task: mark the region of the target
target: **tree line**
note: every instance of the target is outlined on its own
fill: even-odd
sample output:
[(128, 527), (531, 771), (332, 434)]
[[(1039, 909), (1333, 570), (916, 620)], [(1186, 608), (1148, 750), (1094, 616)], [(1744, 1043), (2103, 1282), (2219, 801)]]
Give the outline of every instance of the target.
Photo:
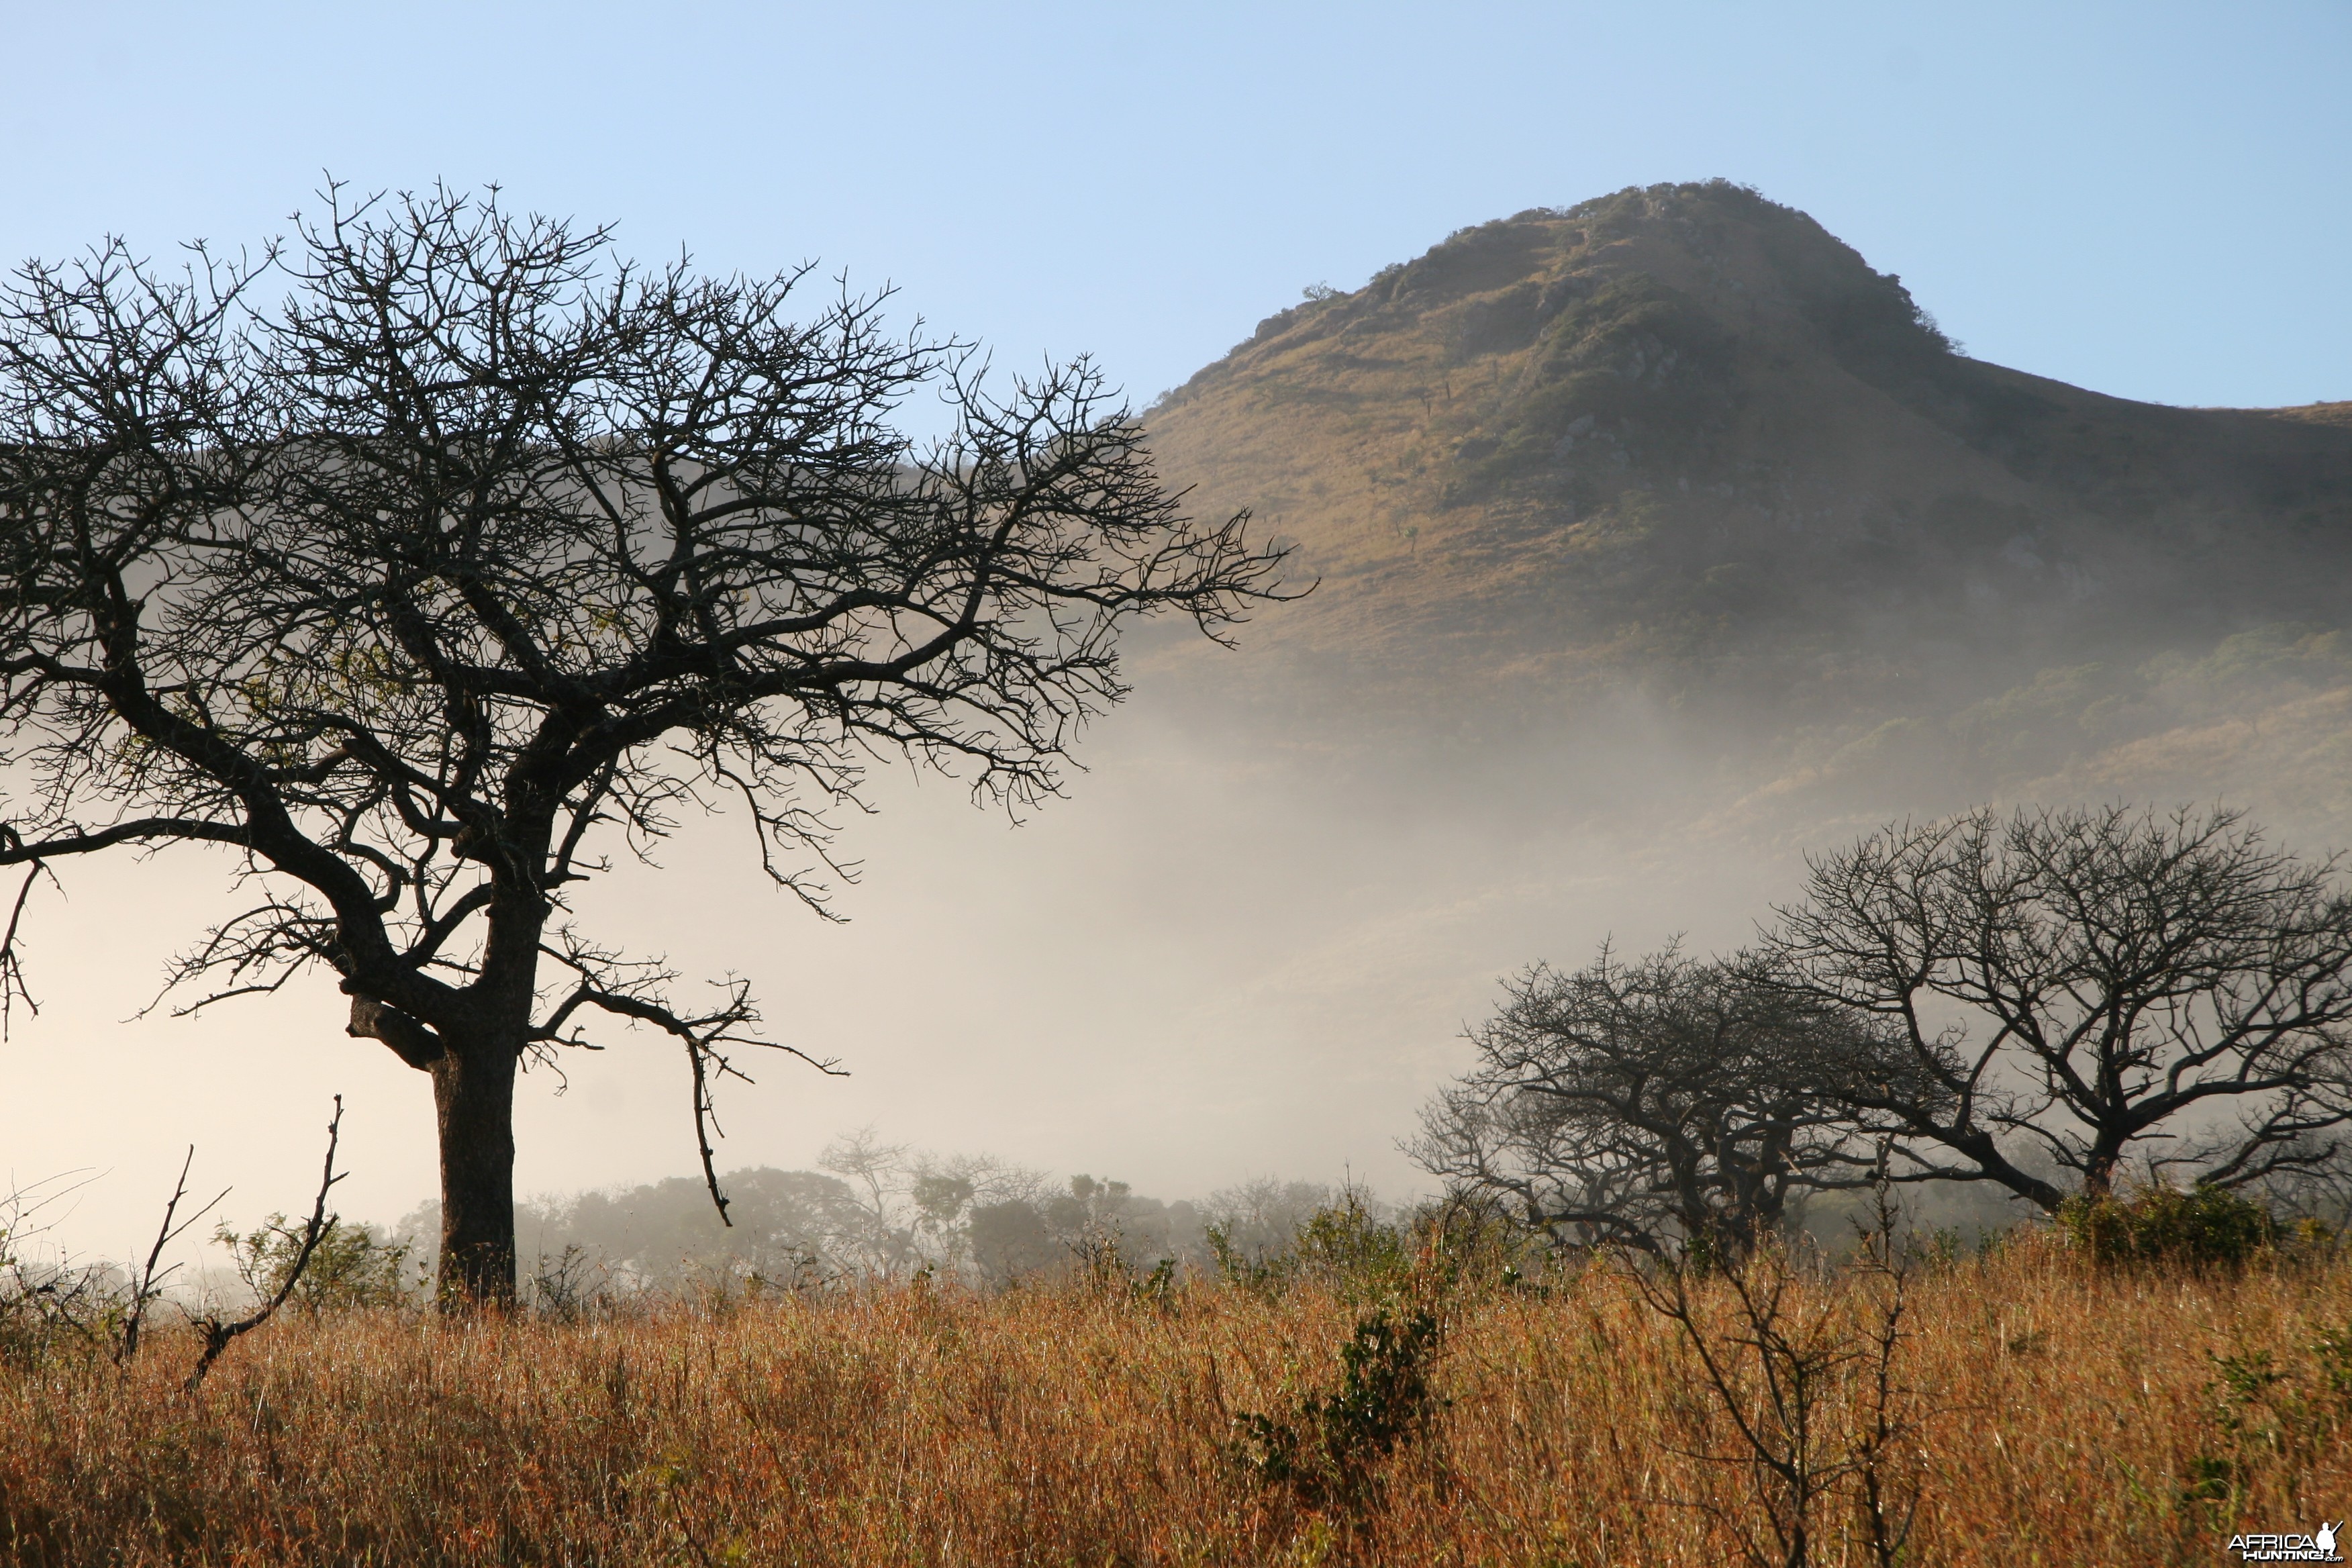
[[(869, 1130), (835, 1139), (810, 1170), (744, 1169), (726, 1173), (732, 1225), (720, 1226), (699, 1184), (686, 1177), (517, 1205), (520, 1292), (531, 1303), (743, 1287), (803, 1289), (936, 1279), (990, 1291), (1113, 1267), (1147, 1275), (1156, 1268), (1215, 1276), (1221, 1253), (1239, 1268), (1274, 1265), (1318, 1215), (1340, 1206), (1350, 1195), (1323, 1184), (1260, 1177), (1193, 1199), (1158, 1199), (1116, 1179), (1079, 1173), (1062, 1179), (991, 1156), (937, 1154), (883, 1141)], [(429, 1245), (439, 1217), (426, 1204), (374, 1238), (379, 1246)]]
[(1475, 1065), (1429, 1105), (1411, 1152), (1455, 1189), (1488, 1195), (1563, 1247), (1626, 1245), (1654, 1253), (1736, 1260), (1780, 1226), (1804, 1194), (1873, 1184), (1949, 1182), (1990, 1189), (2046, 1215), (2136, 1181), (2281, 1196), (2332, 1189), (2346, 1174), (2344, 1128), (2352, 1119), (2352, 907), (2333, 857), (2314, 860), (2273, 848), (2241, 815), (2221, 809), (2162, 813), (2117, 805), (2090, 809), (1976, 810), (1945, 821), (1892, 826), (1810, 861), (1802, 898), (1776, 910), (1748, 948), (1704, 959), (1675, 946), (1629, 961), (1610, 949), (1573, 973), (1538, 964), (1509, 981), (1502, 1010), (1472, 1034)]

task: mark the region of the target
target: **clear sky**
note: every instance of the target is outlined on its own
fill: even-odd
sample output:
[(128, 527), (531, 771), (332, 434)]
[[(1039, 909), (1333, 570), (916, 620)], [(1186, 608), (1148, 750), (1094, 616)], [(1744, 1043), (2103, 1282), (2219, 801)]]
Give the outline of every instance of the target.
[(157, 247), (191, 236), (238, 241), (277, 231), (327, 170), (363, 186), (499, 181), (523, 205), (618, 223), (630, 248), (759, 271), (814, 257), (869, 285), (889, 279), (938, 328), (989, 342), (1003, 364), (1091, 350), (1140, 401), (1190, 375), (1315, 281), (1349, 287), (1465, 225), (1643, 183), (1727, 176), (1811, 213), (1916, 294), (1977, 355), (2135, 398), (2255, 405), (2352, 398), (2352, 5), (2341, 0), (2217, 5), (1889, 4), (812, 5), (25, 5), (7, 0), (0, 258), (63, 254), (112, 230)]
[[(1913, 291), (1977, 355), (2122, 395), (2187, 404), (2278, 405), (2352, 395), (2352, 3), (1921, 5), (57, 5), (0, 0), (0, 258), (65, 255), (114, 231), (157, 251), (191, 236), (235, 244), (279, 232), (328, 172), (363, 187), (500, 182), (516, 205), (617, 224), (628, 249), (759, 272), (816, 258), (1016, 366), (1089, 350), (1139, 402), (1182, 380), (1317, 282), (1349, 287), (1471, 223), (1645, 183), (1728, 176), (1811, 214)], [(1148, 713), (1108, 725), (1072, 802), (1018, 836), (964, 811), (954, 788), (896, 795), (847, 847), (873, 868), (843, 930), (821, 928), (703, 847), (610, 896), (627, 933), (696, 967), (753, 973), (787, 1038), (848, 1058), (861, 1076), (842, 1087), (786, 1074), (731, 1097), (728, 1162), (803, 1163), (833, 1131), (875, 1118), (895, 1137), (1119, 1176), (1172, 1196), (1267, 1169), (1405, 1180), (1393, 1143), (1498, 973), (1540, 955), (1579, 960), (1610, 923), (1635, 946), (1684, 926), (1697, 944), (1736, 940), (1782, 883), (1673, 888), (1656, 877), (1584, 883), (1573, 836), (1542, 855), (1453, 837), (1455, 825), (1400, 822), (1374, 856), (1234, 773), (1159, 757)], [(239, 1183), (236, 1218), (307, 1201), (329, 1092), (351, 1094), (349, 1212), (390, 1218), (433, 1189), (424, 1082), (377, 1047), (342, 1040), (331, 981), (205, 1024), (122, 1023), (220, 897), (221, 865), (185, 855), (71, 871), (68, 900), (39, 908), (35, 983), (51, 1007), (0, 1045), (0, 1183), (96, 1166), (73, 1240), (119, 1256), (138, 1241), (189, 1140), (203, 1144), (196, 1180)], [(653, 1047), (590, 1063), (572, 1095), (526, 1094), (520, 1181), (527, 1192), (691, 1170), (677, 1065)], [(1234, 898), (1271, 923), (1224, 921)]]

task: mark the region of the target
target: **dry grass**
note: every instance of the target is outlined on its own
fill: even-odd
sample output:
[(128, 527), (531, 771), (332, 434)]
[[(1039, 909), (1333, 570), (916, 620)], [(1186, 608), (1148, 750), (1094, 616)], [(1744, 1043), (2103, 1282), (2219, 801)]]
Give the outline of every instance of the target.
[[(1179, 1291), (1171, 1310), (1073, 1288), (984, 1299), (919, 1286), (827, 1300), (779, 1300), (589, 1322), (444, 1323), (390, 1314), (285, 1320), (236, 1347), (194, 1400), (180, 1392), (192, 1347), (162, 1334), (127, 1373), (93, 1358), (0, 1367), (0, 1559), (40, 1564), (156, 1563), (1715, 1563), (1739, 1561), (1732, 1530), (1757, 1520), (1743, 1471), (1689, 1455), (1727, 1435), (1674, 1333), (1619, 1278), (1596, 1269), (1549, 1291), (1454, 1299), (1437, 1382), (1450, 1401), (1427, 1437), (1391, 1458), (1368, 1506), (1318, 1513), (1253, 1483), (1226, 1455), (1236, 1411), (1283, 1409), (1302, 1390), (1324, 1384), (1360, 1310), (1328, 1290), (1297, 1289), (1276, 1300), (1207, 1284)], [(1913, 1557), (1919, 1563), (2213, 1563), (2232, 1529), (2309, 1530), (2352, 1498), (2351, 1409), (2311, 1347), (2352, 1323), (2352, 1268), (2302, 1266), (2226, 1279), (2093, 1272), (2046, 1247), (2025, 1247), (1919, 1277), (1898, 1372), (1927, 1416), (1905, 1458), (1925, 1488)], [(2266, 1354), (2284, 1376), (2231, 1425), (2216, 1358)], [(2184, 1499), (2201, 1456), (2236, 1463), (2245, 1495), (2231, 1505)], [(1816, 1562), (1860, 1562), (1849, 1492), (1829, 1511)], [(1831, 1282), (1812, 1304), (1855, 1305), (1857, 1286)]]

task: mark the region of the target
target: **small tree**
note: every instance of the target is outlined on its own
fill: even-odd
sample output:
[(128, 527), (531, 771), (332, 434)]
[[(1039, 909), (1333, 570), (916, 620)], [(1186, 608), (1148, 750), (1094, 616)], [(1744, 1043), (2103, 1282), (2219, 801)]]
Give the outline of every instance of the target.
[(2151, 814), (2114, 805), (2096, 810), (1975, 812), (1941, 823), (1888, 828), (1812, 863), (1808, 896), (1766, 934), (1758, 981), (1809, 1002), (1862, 1010), (1877, 1026), (1850, 1037), (1851, 1054), (1818, 1061), (1814, 1087), (1846, 1109), (1864, 1133), (1894, 1140), (1905, 1174), (1991, 1182), (2053, 1213), (2069, 1193), (2019, 1161), (2034, 1147), (2094, 1200), (2109, 1194), (2127, 1155), (2226, 1188), (2266, 1182), (2331, 1162), (2352, 1102), (2352, 910), (2332, 859), (2314, 863), (2273, 850), (2234, 812)]
[[(706, 1180), (724, 1212), (710, 1157), (709, 1089), (735, 1046), (766, 1043), (747, 986), (730, 979), (703, 1005), (676, 998), (669, 970), (593, 942), (570, 922), (570, 889), (667, 833), (679, 808), (730, 801), (742, 808), (768, 876), (822, 910), (827, 805), (857, 802), (871, 758), (967, 771), (979, 795), (1030, 802), (1056, 789), (1056, 766), (1084, 719), (1121, 698), (1116, 637), (1133, 617), (1176, 612), (1213, 635), (1270, 589), (1276, 557), (1248, 547), (1242, 518), (1196, 524), (1158, 480), (1137, 429), (1083, 362), (989, 396), (959, 346), (887, 337), (875, 300), (843, 297), (803, 319), (796, 272), (761, 280), (615, 264), (607, 237), (444, 192), (352, 205), (336, 191), (287, 256), (162, 274), (110, 242), (78, 264), (26, 266), (0, 300), (0, 861), (29, 869), (123, 845), (212, 844), (227, 849), (254, 903), (197, 942), (170, 977), (200, 1006), (329, 968), (351, 999), (350, 1028), (433, 1079), (441, 1156), (444, 1295), (507, 1300), (514, 1289), (511, 1099), (519, 1062), (572, 1045), (596, 1013), (667, 1030), (684, 1047)], [(942, 392), (953, 428), (922, 446), (890, 424), (901, 399)], [(21, 997), (12, 916), (0, 981)], [(284, 302), (257, 306), (266, 275)]]
[(1737, 1260), (1781, 1223), (1791, 1194), (1807, 1186), (1859, 1184), (1867, 1168), (1838, 1109), (1804, 1083), (1807, 1062), (1844, 1054), (1843, 1036), (1859, 1026), (1847, 1010), (1756, 982), (1744, 968), (1691, 959), (1672, 947), (1627, 965), (1605, 948), (1593, 965), (1565, 974), (1539, 965), (1509, 983), (1503, 1012), (1470, 1037), (1479, 1054), (1475, 1067), (1424, 1110), (1423, 1133), (1408, 1149), (1423, 1167), (1455, 1185), (1507, 1195), (1528, 1221), (1566, 1246), (1622, 1242), (1653, 1252), (1679, 1247), (1714, 1260)]

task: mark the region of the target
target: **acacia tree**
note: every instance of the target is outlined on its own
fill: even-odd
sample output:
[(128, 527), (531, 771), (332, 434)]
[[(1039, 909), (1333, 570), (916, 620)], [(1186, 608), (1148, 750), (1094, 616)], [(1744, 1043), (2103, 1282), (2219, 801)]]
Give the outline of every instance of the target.
[[(324, 216), (260, 259), (157, 271), (110, 242), (75, 264), (26, 266), (0, 296), (1, 862), (27, 868), (0, 955), (0, 981), (22, 997), (14, 932), (35, 879), (74, 855), (184, 841), (225, 847), (253, 904), (196, 942), (169, 977), (193, 1008), (330, 969), (351, 998), (349, 1027), (432, 1078), (441, 1158), (444, 1297), (503, 1300), (513, 1293), (511, 1093), (525, 1056), (578, 1044), (598, 1014), (666, 1029), (684, 1046), (706, 1180), (725, 1213), (710, 1163), (709, 1089), (737, 1045), (766, 1044), (746, 984), (723, 981), (703, 1005), (677, 998), (672, 972), (592, 941), (571, 921), (568, 889), (667, 833), (679, 808), (732, 801), (748, 822), (767, 875), (822, 910), (827, 806), (856, 802), (872, 760), (899, 758), (967, 775), (981, 796), (1027, 802), (1049, 792), (1077, 725), (1123, 695), (1115, 642), (1124, 622), (1173, 611), (1213, 636), (1274, 587), (1276, 556), (1248, 546), (1243, 517), (1196, 523), (1159, 480), (1134, 426), (1084, 361), (991, 396), (961, 346), (887, 335), (876, 300), (842, 296), (803, 315), (798, 271), (760, 280), (617, 263), (608, 236), (446, 192), (352, 204), (331, 190)], [(894, 408), (916, 391), (938, 391), (953, 410), (950, 434), (920, 444), (893, 426)]]
[(1813, 1060), (1847, 1056), (1861, 1020), (1848, 1010), (1756, 982), (1745, 965), (1695, 960), (1672, 948), (1625, 964), (1605, 948), (1594, 963), (1569, 974), (1538, 965), (1508, 983), (1505, 1008), (1471, 1036), (1478, 1060), (1424, 1110), (1423, 1133), (1408, 1149), (1424, 1168), (1454, 1184), (1506, 1197), (1533, 1225), (1564, 1245), (1629, 1244), (1654, 1253), (1678, 1247), (1698, 1258), (1734, 1262), (1782, 1223), (1790, 1195), (1806, 1188), (1860, 1184), (1871, 1161), (1838, 1107), (1807, 1084)]
[(2093, 810), (1978, 811), (1944, 822), (1889, 828), (1812, 863), (1808, 893), (1765, 937), (1759, 980), (1810, 1000), (1858, 1009), (1877, 1021), (1845, 1058), (1819, 1064), (1815, 1085), (1844, 1107), (1865, 1132), (1895, 1141), (1905, 1175), (1990, 1182), (2051, 1211), (2070, 1193), (2021, 1162), (2030, 1147), (2091, 1196), (2107, 1194), (2130, 1156), (2225, 1187), (2262, 1183), (2328, 1165), (2352, 1111), (2352, 904), (2331, 860), (2313, 862), (2274, 850), (2234, 812), (2154, 814), (2116, 805)]

